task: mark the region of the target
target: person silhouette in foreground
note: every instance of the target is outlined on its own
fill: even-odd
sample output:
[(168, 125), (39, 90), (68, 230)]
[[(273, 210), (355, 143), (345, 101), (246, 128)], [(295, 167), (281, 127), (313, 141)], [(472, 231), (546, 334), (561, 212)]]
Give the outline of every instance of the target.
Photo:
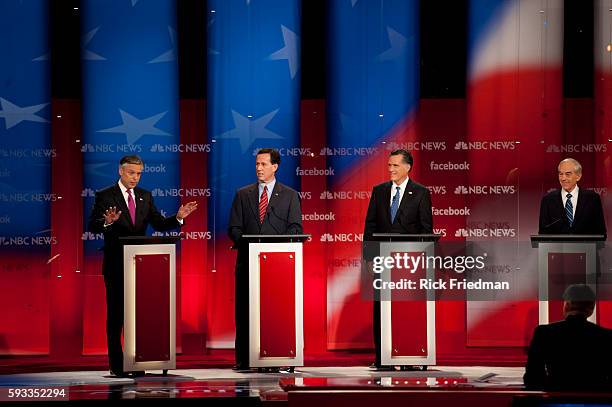
[(565, 320), (536, 327), (529, 349), (526, 370), (523, 378), (526, 388), (532, 390), (561, 390), (566, 391), (587, 390), (591, 391), (602, 390), (612, 390), (612, 331), (590, 322), (586, 319), (593, 314), (595, 306), (595, 294), (589, 286), (582, 284), (568, 286), (563, 295), (564, 302), (563, 309)]

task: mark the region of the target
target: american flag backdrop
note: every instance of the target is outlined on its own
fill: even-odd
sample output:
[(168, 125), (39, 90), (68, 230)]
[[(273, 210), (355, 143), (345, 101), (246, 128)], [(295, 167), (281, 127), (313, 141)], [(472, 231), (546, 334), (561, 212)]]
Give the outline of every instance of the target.
[[(538, 221), (539, 199), (546, 191), (542, 181), (549, 179), (561, 157), (546, 151), (550, 146), (559, 144), (562, 138), (563, 78), (563, 1), (484, 1), (472, 0), (469, 5), (467, 111), (467, 140), (471, 142), (502, 142), (500, 150), (468, 149), (468, 160), (470, 164), (469, 185), (497, 185), (513, 187), (513, 194), (491, 196), (469, 195), (466, 202), (472, 211), (466, 221), (466, 230), (499, 228), (512, 230), (510, 234), (492, 240), (488, 237), (467, 239), (478, 241), (487, 240), (486, 246), (492, 266), (505, 265), (515, 273), (529, 273), (537, 260), (537, 253), (526, 244)], [(473, 301), (468, 304), (468, 343), (489, 346), (525, 346), (535, 322), (537, 302), (506, 302), (501, 299), (493, 302)], [(533, 290), (535, 286), (532, 282), (524, 286), (514, 285), (515, 289), (525, 291)]]
[(206, 18), (208, 37), (207, 51), (208, 69), (208, 118), (207, 129), (211, 150), (209, 162), (209, 181), (212, 192), (208, 215), (212, 233), (212, 255), (208, 269), (215, 272), (218, 285), (210, 299), (214, 309), (223, 310), (230, 309), (230, 313), (213, 311), (210, 318), (209, 344), (213, 346), (233, 346), (233, 317), (234, 273), (234, 253), (228, 249), (232, 244), (227, 235), (227, 228), (232, 200), (237, 189), (255, 181), (254, 164), (256, 149), (274, 145), (282, 154), (277, 179), (295, 189), (300, 190), (299, 178), (293, 170), (299, 165), (299, 157), (287, 154), (300, 145), (299, 123), (300, 119), (300, 2), (296, 0), (282, 1), (271, 0), (261, 1), (209, 1)]
[(412, 131), (419, 98), (419, 1), (405, 0), (379, 2), (357, 1), (329, 3), (328, 92), (327, 109), (327, 132), (326, 148), (321, 152), (327, 157), (328, 183), (329, 189), (325, 191), (329, 210), (336, 215), (336, 221), (328, 224), (328, 232), (320, 239), (327, 244), (330, 258), (348, 260), (344, 263), (332, 263), (327, 269), (327, 341), (331, 349), (364, 348), (372, 347), (371, 322), (371, 303), (362, 300), (360, 293), (360, 258), (364, 219), (372, 186), (386, 180), (386, 156), (396, 143), (415, 139)]
[[(26, 353), (45, 351), (49, 340), (49, 317), (46, 310), (49, 299), (45, 281), (46, 273), (45, 263), (49, 257), (49, 249), (54, 239), (53, 232), (50, 228), (50, 210), (52, 201), (59, 199), (51, 190), (50, 168), (54, 152), (51, 143), (50, 115), (51, 109), (50, 64), (48, 29), (48, 0), (26, 1), (8, 1), (0, 3), (0, 50), (2, 62), (0, 66), (0, 155), (0, 254), (2, 266), (1, 286), (4, 292), (12, 293), (11, 296), (0, 295), (0, 305), (4, 310), (2, 341), (7, 348)], [(31, 322), (27, 327), (20, 328), (20, 320), (24, 317)], [(16, 306), (21, 312), (15, 313), (7, 311)], [(17, 303), (13, 302), (15, 297), (21, 300)]]
[[(82, 1), (81, 10), (82, 109), (83, 113), (82, 144), (84, 181), (84, 226), (93, 205), (94, 191), (116, 183), (118, 178), (118, 160), (125, 155), (137, 154), (144, 160), (145, 165), (140, 186), (151, 191), (157, 207), (169, 216), (179, 208), (179, 152), (172, 147), (179, 145), (178, 68), (176, 30), (176, 3), (172, 1), (92, 1)], [(84, 313), (84, 351), (99, 352), (104, 346), (103, 306), (100, 271), (102, 254), (99, 250), (104, 237), (84, 232), (85, 275), (86, 307), (93, 311)]]
[[(200, 208), (186, 220), (178, 253), (177, 344), (183, 353), (211, 348), (231, 348), (234, 340), (234, 251), (226, 234), (230, 206), (237, 188), (255, 182), (255, 153), (258, 148), (275, 147), (282, 153), (277, 179), (300, 192), (305, 232), (313, 235), (304, 247), (305, 356), (321, 361), (340, 350), (372, 349), (372, 305), (360, 292), (361, 251), (363, 223), (372, 187), (388, 179), (387, 158), (390, 151), (401, 147), (411, 151), (416, 159), (410, 178), (429, 187), (432, 196), (434, 228), (444, 241), (469, 242), (491, 254), (487, 271), (516, 275), (520, 301), (442, 301), (437, 304), (438, 361), (465, 363), (499, 360), (518, 363), (537, 320), (537, 302), (526, 300), (535, 288), (518, 277), (535, 273), (538, 255), (529, 245), (529, 236), (537, 232), (539, 198), (557, 184), (556, 164), (567, 155), (582, 161), (584, 172), (580, 188), (594, 188), (602, 197), (608, 217), (610, 208), (612, 116), (610, 12), (612, 0), (594, 2), (594, 96), (575, 99), (564, 97), (564, 0), (471, 0), (466, 2), (467, 68), (465, 96), (451, 99), (424, 98), (420, 89), (423, 72), (423, 2), (418, 0), (328, 0), (324, 6), (324, 40), (325, 98), (303, 99), (304, 43), (303, 0), (208, 0), (196, 19), (207, 36), (202, 48), (195, 51), (205, 59), (206, 69), (199, 73), (207, 87), (204, 99), (181, 99), (179, 61), (186, 48), (179, 47), (178, 0), (82, 0), (79, 9), (82, 96), (77, 100), (51, 100), (48, 0), (3, 0), (0, 4), (0, 212), (0, 307), (12, 311), (0, 314), (0, 354), (54, 354), (55, 343), (65, 341), (81, 355), (106, 353), (104, 288), (101, 271), (101, 237), (85, 229), (95, 191), (117, 181), (117, 162), (122, 155), (139, 154), (146, 164), (140, 186), (152, 191), (158, 209), (171, 216), (182, 203), (197, 200)], [(599, 322), (610, 325), (612, 307), (602, 302)], [(601, 256), (603, 269), (610, 268), (607, 247)], [(449, 31), (447, 47), (457, 46), (455, 33)], [(77, 183), (77, 195), (64, 186)], [(448, 48), (434, 50), (444, 56)]]

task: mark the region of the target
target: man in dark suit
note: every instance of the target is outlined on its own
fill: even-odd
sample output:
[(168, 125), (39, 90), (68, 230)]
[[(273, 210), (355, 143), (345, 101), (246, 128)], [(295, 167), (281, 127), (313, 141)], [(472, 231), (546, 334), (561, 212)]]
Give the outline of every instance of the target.
[(612, 331), (587, 321), (588, 317), (592, 314), (595, 306), (595, 295), (589, 286), (581, 284), (569, 286), (563, 295), (564, 301), (563, 309), (565, 320), (536, 327), (529, 349), (524, 381), (527, 388), (534, 390), (610, 390), (612, 386)]
[(277, 235), (286, 234), (302, 234), (302, 218), (299, 197), (296, 191), (276, 181), (275, 175), (280, 163), (280, 155), (278, 150), (266, 148), (259, 150), (256, 156), (256, 170), (257, 182), (246, 186), (237, 191), (231, 209), (228, 230), (228, 235), (238, 249), (235, 271), (235, 309), (236, 331), (235, 351), (236, 355), (236, 370), (249, 370), (249, 288), (248, 265), (248, 248), (242, 244), (242, 235), (247, 234)]
[(606, 236), (606, 226), (600, 196), (592, 190), (580, 189), (577, 184), (582, 175), (582, 167), (579, 162), (571, 158), (566, 158), (559, 163), (558, 170), (558, 175), (561, 188), (546, 194), (541, 201), (539, 221), (539, 234), (594, 234)]
[(121, 343), (124, 312), (123, 305), (123, 290), (124, 284), (122, 247), (119, 241), (119, 237), (136, 236), (144, 236), (149, 223), (154, 228), (161, 231), (173, 229), (182, 225), (184, 219), (197, 208), (197, 202), (191, 202), (181, 206), (176, 215), (166, 218), (155, 207), (151, 193), (141, 188), (137, 188), (144, 166), (143, 161), (137, 156), (124, 156), (120, 161), (118, 170), (120, 178), (117, 183), (97, 192), (94, 205), (89, 218), (89, 230), (93, 233), (104, 233), (104, 243), (103, 274), (106, 288), (107, 322), (106, 326), (109, 362), (111, 374), (118, 376), (124, 376), (123, 367), (123, 353)]
[[(426, 234), (433, 233), (433, 228), (431, 198), (429, 190), (424, 186), (415, 182), (408, 177), (413, 165), (413, 158), (409, 151), (400, 149), (391, 152), (388, 159), (388, 168), (390, 180), (375, 186), (372, 192), (365, 220), (364, 241), (372, 241), (372, 233)], [(373, 323), (376, 358), (374, 367), (380, 370), (386, 370), (381, 364), (380, 333), (380, 302), (375, 299)], [(370, 255), (365, 252), (366, 261)]]

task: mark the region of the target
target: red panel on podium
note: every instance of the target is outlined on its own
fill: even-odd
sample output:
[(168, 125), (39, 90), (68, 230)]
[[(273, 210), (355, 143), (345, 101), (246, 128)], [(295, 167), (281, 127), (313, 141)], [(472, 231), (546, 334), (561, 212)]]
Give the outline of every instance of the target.
[(392, 356), (420, 356), (425, 357), (428, 355), (427, 350), (427, 301), (394, 301), (391, 306), (392, 332)]
[(548, 294), (549, 322), (564, 320), (562, 295), (566, 287), (573, 284), (582, 284), (586, 283), (586, 255), (583, 253), (552, 253), (548, 253)]
[(295, 291), (295, 254), (291, 252), (261, 252), (259, 260), (260, 270), (260, 357), (295, 357), (296, 347)]
[(170, 260), (168, 254), (158, 254), (156, 255), (135, 255), (135, 280), (136, 285), (135, 302), (136, 333), (135, 337), (136, 351), (136, 362), (159, 361), (170, 360)]
[[(410, 295), (392, 293), (391, 314), (391, 341), (392, 349), (391, 353), (393, 357), (405, 356), (427, 356), (427, 313), (426, 290), (408, 290)], [(407, 270), (393, 268), (391, 271), (391, 278), (393, 282), (400, 282), (402, 278), (407, 278), (414, 282), (421, 278), (426, 278), (426, 270), (420, 266), (414, 273), (409, 275)], [(408, 255), (414, 257), (420, 256), (423, 252), (409, 252)], [(395, 251), (390, 255), (396, 256)]]

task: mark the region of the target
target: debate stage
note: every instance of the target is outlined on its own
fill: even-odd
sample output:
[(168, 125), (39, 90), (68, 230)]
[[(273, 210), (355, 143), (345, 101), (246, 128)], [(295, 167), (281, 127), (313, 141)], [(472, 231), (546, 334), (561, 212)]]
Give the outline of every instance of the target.
[[(179, 361), (179, 368), (163, 376), (160, 371), (149, 371), (145, 377), (131, 378), (118, 378), (111, 376), (107, 370), (101, 370), (95, 364), (105, 361), (99, 356), (72, 369), (65, 365), (44, 364), (42, 359), (32, 359), (30, 363), (11, 363), (10, 358), (2, 361), (2, 372), (14, 372), (0, 376), (0, 400), (4, 403), (14, 401), (8, 397), (8, 389), (64, 389), (67, 401), (71, 403), (137, 402), (149, 402), (153, 399), (172, 399), (172, 403), (203, 403), (216, 405), (323, 406), (349, 405), (354, 406), (390, 405), (519, 407), (553, 405), (562, 402), (566, 404), (612, 405), (612, 394), (568, 394), (525, 391), (522, 385), (523, 367), (477, 366), (431, 366), (425, 371), (408, 371), (376, 372), (368, 368), (366, 364), (355, 366), (300, 367), (293, 374), (279, 373), (238, 373), (228, 368), (224, 355), (217, 357)], [(350, 364), (349, 360), (340, 360), (338, 364)], [(50, 401), (39, 398), (34, 401)], [(357, 358), (361, 363), (366, 358)]]

